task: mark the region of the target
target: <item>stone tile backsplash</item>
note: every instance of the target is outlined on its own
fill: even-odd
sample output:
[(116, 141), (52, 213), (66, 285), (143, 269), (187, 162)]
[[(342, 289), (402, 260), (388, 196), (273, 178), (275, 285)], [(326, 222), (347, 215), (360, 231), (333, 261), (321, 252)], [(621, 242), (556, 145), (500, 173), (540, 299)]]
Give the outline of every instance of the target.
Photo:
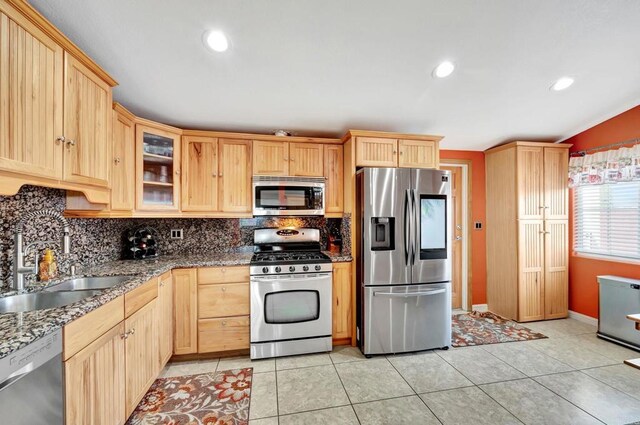
[[(67, 272), (71, 264), (95, 265), (105, 262), (120, 259), (122, 255), (123, 240), (128, 231), (144, 225), (156, 229), (160, 255), (189, 254), (196, 255), (240, 249), (244, 247), (248, 249), (253, 246), (253, 229), (263, 227), (280, 227), (285, 226), (312, 227), (321, 229), (322, 246), (326, 247), (329, 232), (334, 229), (342, 233), (343, 243), (343, 252), (350, 252), (349, 217), (345, 216), (341, 219), (318, 217), (275, 217), (240, 219), (208, 219), (176, 218), (154, 219), (103, 219), (69, 218), (72, 246), (70, 255), (64, 257), (58, 254), (59, 266), (62, 272)], [(52, 209), (62, 212), (65, 208), (65, 191), (61, 190), (31, 186), (24, 186), (16, 196), (0, 196), (0, 288), (10, 286), (13, 266), (13, 235), (15, 224), (26, 211), (45, 209)], [(52, 219), (43, 217), (32, 223), (26, 223), (24, 230), (24, 239), (27, 244), (35, 240), (56, 239), (61, 234), (59, 223)], [(170, 239), (170, 229), (184, 229), (184, 239)], [(30, 254), (26, 263), (32, 264), (34, 254)]]

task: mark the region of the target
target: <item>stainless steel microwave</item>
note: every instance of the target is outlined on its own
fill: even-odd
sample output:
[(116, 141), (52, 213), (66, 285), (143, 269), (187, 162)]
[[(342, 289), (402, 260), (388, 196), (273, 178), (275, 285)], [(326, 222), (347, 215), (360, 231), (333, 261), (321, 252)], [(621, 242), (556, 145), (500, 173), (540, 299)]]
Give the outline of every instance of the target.
[(325, 212), (325, 177), (297, 177), (275, 176), (253, 176), (253, 216), (323, 216)]

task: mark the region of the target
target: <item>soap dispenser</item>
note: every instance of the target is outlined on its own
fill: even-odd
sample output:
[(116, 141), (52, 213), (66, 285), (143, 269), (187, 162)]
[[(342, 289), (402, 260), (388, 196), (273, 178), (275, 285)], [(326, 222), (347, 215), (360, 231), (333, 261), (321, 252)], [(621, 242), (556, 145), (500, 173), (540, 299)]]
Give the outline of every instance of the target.
[(46, 281), (54, 279), (58, 276), (58, 271), (57, 264), (55, 259), (53, 250), (49, 249), (45, 249), (42, 259), (39, 264), (39, 271), (38, 276), (40, 281)]

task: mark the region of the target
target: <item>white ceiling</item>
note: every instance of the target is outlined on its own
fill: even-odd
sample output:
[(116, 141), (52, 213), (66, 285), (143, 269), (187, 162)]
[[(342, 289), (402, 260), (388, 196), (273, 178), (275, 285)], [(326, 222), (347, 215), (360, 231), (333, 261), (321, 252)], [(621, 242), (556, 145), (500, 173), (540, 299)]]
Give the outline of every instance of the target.
[[(640, 103), (640, 0), (424, 0), (406, 1), (372, 0), (64, 0), (31, 0), (32, 4), (119, 81), (113, 97), (140, 116), (188, 128), (266, 132), (281, 128), (298, 134), (340, 136), (350, 128), (444, 135), (443, 148), (479, 150), (513, 139), (560, 140)], [(201, 42), (204, 31), (213, 28), (225, 31), (232, 47), (224, 54), (209, 52)], [(445, 58), (454, 61), (458, 67), (451, 77), (439, 81), (431, 77), (432, 69)], [(562, 75), (574, 76), (576, 83), (564, 92), (551, 92), (548, 87)]]

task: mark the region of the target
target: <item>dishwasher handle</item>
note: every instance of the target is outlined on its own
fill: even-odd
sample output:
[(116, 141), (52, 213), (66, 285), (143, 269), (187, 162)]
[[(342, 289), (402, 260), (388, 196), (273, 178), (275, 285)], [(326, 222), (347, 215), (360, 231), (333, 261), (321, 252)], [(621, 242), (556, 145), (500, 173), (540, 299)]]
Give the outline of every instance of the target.
[(444, 293), (447, 289), (438, 289), (436, 290), (432, 290), (421, 292), (400, 293), (384, 292), (374, 292), (373, 295), (376, 296), (382, 296), (400, 298), (418, 297), (423, 296), (429, 296)]

